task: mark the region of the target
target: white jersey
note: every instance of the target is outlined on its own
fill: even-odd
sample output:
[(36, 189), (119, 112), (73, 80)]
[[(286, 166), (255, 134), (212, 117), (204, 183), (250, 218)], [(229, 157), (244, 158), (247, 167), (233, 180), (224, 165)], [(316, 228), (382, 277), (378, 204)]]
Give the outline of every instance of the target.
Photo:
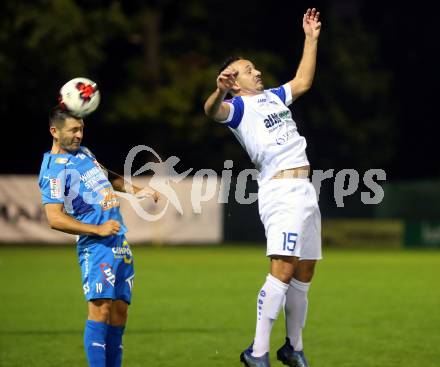
[(290, 110), (286, 107), (292, 103), (292, 92), (288, 83), (278, 88), (265, 90), (260, 94), (249, 96), (237, 96), (230, 100), (224, 101), (230, 104), (230, 112), (228, 118), (224, 121), (232, 131), (246, 151), (259, 172), (258, 182), (260, 186), (267, 182), (279, 171), (286, 169), (309, 165), (306, 153), (306, 140), (298, 133), (296, 124), (292, 117)]

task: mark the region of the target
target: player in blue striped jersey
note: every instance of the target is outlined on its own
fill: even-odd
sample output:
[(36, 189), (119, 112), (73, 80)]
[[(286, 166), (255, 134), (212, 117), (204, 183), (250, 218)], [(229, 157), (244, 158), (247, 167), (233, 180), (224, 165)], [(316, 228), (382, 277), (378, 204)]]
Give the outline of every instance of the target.
[(88, 314), (84, 336), (84, 345), (90, 367), (120, 367), (122, 362), (122, 339), (127, 319), (127, 313), (131, 298), (134, 275), (133, 260), (131, 249), (124, 236), (127, 230), (119, 210), (119, 200), (114, 190), (152, 197), (157, 202), (157, 194), (148, 188), (144, 189), (129, 185), (121, 177), (104, 170), (88, 148), (81, 146), (84, 130), (84, 120), (72, 116), (58, 106), (51, 110), (49, 121), (51, 134), (53, 138), (52, 149), (44, 155), (39, 178), (39, 186), (46, 215), (51, 228), (64, 232), (77, 235), (77, 250), (82, 273), (83, 292), (88, 303)]

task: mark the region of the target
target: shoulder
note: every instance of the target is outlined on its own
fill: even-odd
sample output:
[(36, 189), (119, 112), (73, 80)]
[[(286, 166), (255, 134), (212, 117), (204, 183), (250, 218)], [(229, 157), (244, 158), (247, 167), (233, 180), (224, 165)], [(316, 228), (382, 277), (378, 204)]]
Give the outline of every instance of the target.
[(65, 169), (66, 165), (66, 164), (69, 160), (68, 156), (57, 154), (50, 154), (50, 152), (48, 152), (44, 154), (42, 163), (41, 165), (40, 174), (45, 173), (57, 174)]
[(244, 102), (242, 97), (240, 96), (236, 96), (231, 99), (223, 101), (229, 104), (230, 110), (228, 118), (224, 121), (223, 122), (227, 124), (230, 128), (236, 129), (239, 125), (243, 117), (244, 113)]
[(61, 187), (64, 180), (66, 165), (68, 158), (61, 155), (50, 154), (49, 152), (44, 154), (39, 177), (39, 185), (41, 192), (46, 192), (52, 191)]
[(289, 82), (285, 84), (275, 88), (268, 89), (268, 93), (269, 92), (276, 95), (284, 104), (288, 106), (292, 103), (292, 93), (291, 88)]
[(80, 149), (81, 153), (82, 153), (89, 157), (94, 159), (96, 158), (94, 154), (92, 153), (90, 149), (84, 146), (81, 146)]

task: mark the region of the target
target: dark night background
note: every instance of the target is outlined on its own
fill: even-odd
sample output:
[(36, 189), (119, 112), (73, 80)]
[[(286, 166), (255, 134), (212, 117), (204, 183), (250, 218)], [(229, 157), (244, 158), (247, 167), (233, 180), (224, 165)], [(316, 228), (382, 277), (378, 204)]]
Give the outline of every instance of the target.
[(439, 178), (436, 102), (439, 43), (436, 37), (436, 24), (419, 4), (395, 6), (386, 2), (354, 1), (275, 2), (243, 1), (232, 2), (191, 0), (185, 1), (37, 1), (21, 3), (7, 0), (2, 2), (0, 29), (0, 111), (3, 117), (0, 173), (38, 174), (43, 153), (51, 148), (51, 140), (47, 127), (47, 111), (55, 103), (58, 90), (67, 80), (81, 75), (97, 81), (102, 94), (102, 101), (98, 110), (86, 119), (84, 146), (88, 146), (106, 166), (122, 172), (125, 156), (134, 145), (144, 144), (153, 148), (165, 159), (172, 154), (180, 157), (178, 172), (190, 167), (222, 170), (224, 159), (233, 159), (235, 170), (251, 166), (247, 156), (229, 131), (204, 117), (203, 102), (215, 87), (216, 71), (225, 57), (236, 54), (251, 58), (262, 72), (267, 87), (282, 84), (294, 76), (301, 54), (304, 35), (301, 25), (302, 15), (307, 7), (315, 6), (320, 10), (323, 24), (319, 46), (317, 71), (312, 89), (291, 106), (301, 133), (308, 139), (308, 155), (314, 169), (353, 168), (364, 171), (370, 168), (386, 169), (388, 181)]

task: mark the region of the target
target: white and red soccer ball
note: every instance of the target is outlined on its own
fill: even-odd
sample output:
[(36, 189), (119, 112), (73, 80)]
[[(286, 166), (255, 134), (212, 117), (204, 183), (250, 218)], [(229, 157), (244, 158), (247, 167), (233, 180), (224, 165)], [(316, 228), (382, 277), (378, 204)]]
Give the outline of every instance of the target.
[(100, 93), (97, 84), (93, 81), (87, 78), (79, 77), (70, 80), (61, 87), (59, 94), (59, 105), (69, 111), (73, 116), (82, 118), (90, 114), (97, 109), (100, 102)]

